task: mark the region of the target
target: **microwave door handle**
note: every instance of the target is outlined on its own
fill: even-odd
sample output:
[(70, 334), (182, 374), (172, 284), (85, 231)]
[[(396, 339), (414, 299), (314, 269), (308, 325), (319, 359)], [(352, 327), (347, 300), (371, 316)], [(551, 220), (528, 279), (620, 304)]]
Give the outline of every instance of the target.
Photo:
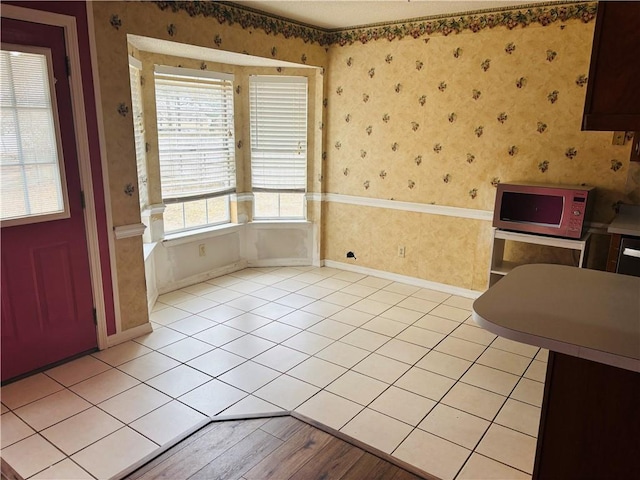
[(623, 255), (638, 258), (640, 258), (640, 250), (626, 247), (623, 251)]

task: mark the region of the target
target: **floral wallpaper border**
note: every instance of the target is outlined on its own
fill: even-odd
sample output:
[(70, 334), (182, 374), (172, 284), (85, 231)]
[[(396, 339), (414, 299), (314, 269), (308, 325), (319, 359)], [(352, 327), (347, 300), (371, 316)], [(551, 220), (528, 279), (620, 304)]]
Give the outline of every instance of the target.
[(219, 23), (240, 24), (243, 29), (256, 28), (274, 35), (281, 34), (286, 38), (298, 38), (307, 43), (317, 43), (323, 46), (338, 45), (343, 46), (358, 42), (363, 43), (383, 39), (390, 41), (408, 36), (415, 38), (436, 34), (447, 35), (467, 30), (476, 33), (482, 30), (501, 26), (512, 29), (538, 23), (543, 26), (559, 21), (563, 22), (572, 19), (579, 19), (586, 23), (594, 20), (597, 9), (597, 2), (567, 3), (553, 3), (525, 6), (514, 9), (501, 8), (471, 12), (458, 16), (444, 16), (424, 17), (386, 24), (378, 24), (340, 30), (327, 30), (306, 25), (229, 2), (205, 1), (153, 1), (161, 10), (184, 11), (191, 16), (215, 17)]

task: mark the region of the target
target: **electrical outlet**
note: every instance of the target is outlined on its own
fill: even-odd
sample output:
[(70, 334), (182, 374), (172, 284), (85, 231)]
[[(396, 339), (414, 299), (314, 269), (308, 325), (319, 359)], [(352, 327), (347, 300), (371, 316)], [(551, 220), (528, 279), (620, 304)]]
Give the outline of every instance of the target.
[(404, 246), (398, 246), (398, 257), (404, 258), (406, 253), (406, 250)]
[(205, 244), (199, 244), (198, 248), (199, 250), (199, 256), (204, 257), (202, 256), (206, 256)]

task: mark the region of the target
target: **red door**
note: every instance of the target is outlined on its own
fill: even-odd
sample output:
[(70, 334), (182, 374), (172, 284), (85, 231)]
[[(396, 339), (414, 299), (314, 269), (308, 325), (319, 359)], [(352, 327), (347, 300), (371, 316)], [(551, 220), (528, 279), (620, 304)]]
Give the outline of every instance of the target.
[[(37, 203), (36, 199), (49, 199), (57, 194), (37, 180), (42, 177), (51, 177), (52, 169), (44, 165), (38, 143), (44, 135), (39, 119), (42, 115), (28, 108), (38, 108), (26, 103), (18, 105), (16, 98), (26, 95), (20, 85), (39, 83), (36, 79), (18, 75), (11, 81), (17, 86), (13, 91), (2, 85), (2, 153), (0, 168), (3, 220), (0, 233), (1, 291), (1, 374), (3, 381), (97, 347), (97, 336), (94, 321), (92, 292), (73, 119), (70, 89), (67, 73), (64, 32), (63, 28), (1, 18), (1, 31), (4, 68), (22, 54), (22, 50), (50, 51), (49, 62), (41, 62), (53, 75), (54, 90), (51, 94), (53, 110), (48, 117), (58, 121), (58, 135), (51, 135), (53, 148), (63, 165), (57, 183), (61, 185), (59, 198), (67, 198), (65, 213), (58, 215), (66, 218), (53, 219), (46, 215), (32, 223), (31, 218), (5, 221), (10, 202)], [(9, 132), (8, 119), (12, 114), (18, 127)], [(11, 183), (7, 180), (12, 174), (25, 179)], [(17, 196), (15, 188), (23, 188), (25, 194)], [(18, 150), (28, 152), (16, 161)], [(21, 181), (23, 186), (15, 187)]]

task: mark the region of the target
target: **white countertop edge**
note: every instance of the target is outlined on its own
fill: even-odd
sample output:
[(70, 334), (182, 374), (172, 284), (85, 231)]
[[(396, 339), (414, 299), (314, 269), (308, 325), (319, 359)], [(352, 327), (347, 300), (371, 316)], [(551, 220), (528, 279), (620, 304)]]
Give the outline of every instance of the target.
[(497, 325), (485, 319), (473, 310), (472, 315), (473, 320), (481, 327), (490, 332), (502, 337), (519, 342), (548, 349), (548, 350), (608, 365), (615, 367), (633, 371), (640, 372), (640, 360), (612, 354), (551, 339), (521, 332)]

